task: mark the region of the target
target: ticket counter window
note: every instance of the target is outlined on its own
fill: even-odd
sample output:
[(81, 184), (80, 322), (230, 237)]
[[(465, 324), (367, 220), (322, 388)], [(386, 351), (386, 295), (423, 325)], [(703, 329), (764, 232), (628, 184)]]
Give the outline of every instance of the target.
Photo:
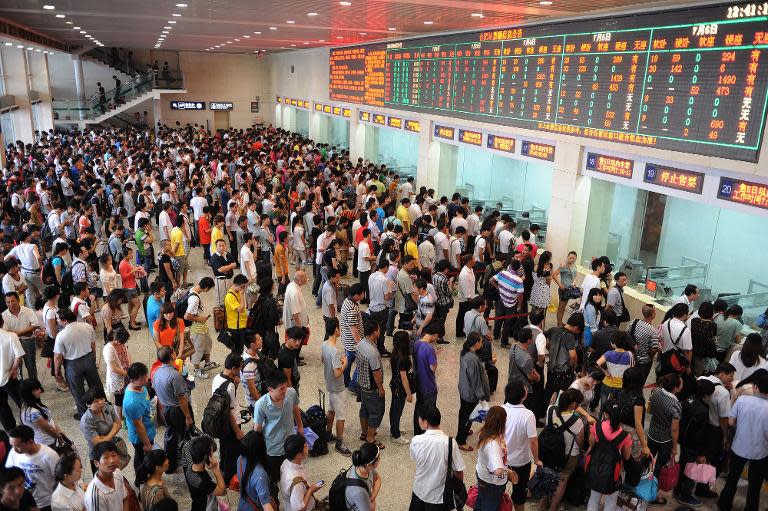
[(328, 117), (328, 138), (327, 143), (338, 148), (349, 149), (349, 135), (350, 130), (349, 121), (343, 118), (337, 117)]
[(419, 138), (417, 134), (408, 133), (393, 129), (374, 127), (375, 146), (377, 156), (375, 162), (386, 164), (388, 168), (396, 172), (403, 178), (416, 176), (416, 168), (418, 160), (418, 152)]
[[(738, 302), (745, 310), (745, 318), (754, 317), (768, 308), (768, 279), (765, 272), (765, 255), (768, 251), (768, 217), (702, 203), (599, 180), (592, 179), (581, 263), (588, 267), (592, 257), (607, 255), (616, 266), (616, 271), (629, 267), (634, 270), (630, 280), (634, 288), (643, 289), (664, 304), (681, 294), (687, 283), (697, 284), (702, 292), (702, 299), (714, 299), (721, 295), (734, 296), (739, 295)], [(645, 287), (646, 277), (650, 278), (652, 292)]]
[(307, 137), (309, 136), (309, 111), (297, 108), (295, 111), (295, 118), (296, 132), (301, 134)]
[(552, 189), (553, 170), (548, 165), (509, 158), (486, 151), (460, 146), (458, 150), (456, 180), (456, 191), (464, 196), (468, 196), (473, 206), (479, 204), (488, 209), (494, 209), (500, 202), (502, 212), (511, 214), (523, 229), (534, 223), (539, 224), (545, 234)]

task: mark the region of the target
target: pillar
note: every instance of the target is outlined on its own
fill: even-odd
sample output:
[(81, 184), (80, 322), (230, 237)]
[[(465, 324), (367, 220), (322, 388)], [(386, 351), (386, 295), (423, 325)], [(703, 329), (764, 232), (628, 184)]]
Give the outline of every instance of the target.
[(273, 125), (277, 128), (282, 128), (283, 126), (283, 122), (282, 124), (283, 118), (282, 114), (283, 112), (283, 105), (279, 103), (275, 103), (275, 114), (274, 123)]
[[(32, 121), (29, 82), (29, 69), (25, 53), (27, 49), (9, 48), (3, 48), (3, 66), (5, 74), (5, 94), (13, 96), (15, 104), (18, 108), (11, 113), (16, 140), (20, 140), (26, 143), (32, 143), (34, 139), (33, 134), (33, 125)], [(6, 143), (16, 142), (7, 139)]]
[(53, 110), (50, 83), (48, 69), (48, 60), (47, 56), (41, 52), (28, 52), (29, 61), (30, 87), (37, 95), (39, 101), (36, 106), (39, 125), (37, 128), (43, 133), (53, 128)]
[(160, 98), (153, 98), (152, 102), (153, 110), (153, 122), (156, 130), (157, 130), (158, 122), (162, 123), (162, 107)]
[[(81, 108), (86, 107), (86, 100), (85, 83), (82, 62), (79, 55), (72, 54), (72, 57), (76, 91), (78, 101), (80, 104)], [(86, 115), (86, 110), (79, 110), (80, 115), (79, 116), (80, 119), (85, 119)]]
[(376, 128), (368, 124), (359, 121), (359, 116), (357, 111), (353, 111), (353, 116), (350, 120), (350, 158), (353, 163), (359, 158), (368, 159), (373, 161), (377, 160), (378, 154), (376, 137), (375, 132)]
[[(437, 197), (444, 195), (451, 197), (455, 190), (456, 186), (456, 178), (458, 154), (458, 147), (450, 144), (446, 144), (433, 140), (429, 143), (428, 152), (428, 161), (427, 188), (435, 188)], [(429, 135), (431, 138), (431, 129)]]

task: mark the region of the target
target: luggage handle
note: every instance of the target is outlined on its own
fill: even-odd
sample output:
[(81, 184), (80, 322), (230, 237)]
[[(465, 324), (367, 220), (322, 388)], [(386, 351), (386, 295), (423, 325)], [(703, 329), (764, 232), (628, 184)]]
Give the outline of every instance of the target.
[(324, 413), (326, 412), (325, 397), (325, 393), (322, 389), (318, 389), (318, 398), (319, 404)]

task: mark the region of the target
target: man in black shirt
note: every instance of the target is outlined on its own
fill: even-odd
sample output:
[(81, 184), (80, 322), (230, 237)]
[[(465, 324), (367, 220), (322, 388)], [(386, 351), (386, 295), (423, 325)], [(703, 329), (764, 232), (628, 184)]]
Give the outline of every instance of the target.
[(307, 333), (305, 327), (294, 326), (286, 330), (286, 342), (279, 348), (277, 360), (278, 369), (284, 373), (288, 380), (289, 386), (294, 388), (298, 395), (299, 389), (300, 375), (298, 365), (304, 365), (304, 363), (299, 361), (299, 354), (303, 339)]
[[(220, 468), (218, 460), (214, 458), (215, 443), (210, 437), (204, 435), (193, 438), (190, 442), (190, 452), (192, 464), (183, 471), (192, 501), (190, 511), (205, 511), (216, 505), (216, 497), (226, 495), (226, 484)], [(214, 482), (206, 468), (212, 471), (216, 480)]]
[(173, 264), (171, 254), (171, 245), (169, 239), (163, 240), (161, 245), (162, 253), (159, 259), (159, 272), (158, 277), (160, 281), (164, 283), (166, 294), (166, 302), (169, 302), (174, 291), (178, 286), (175, 272), (173, 268)]
[(220, 306), (223, 304), (223, 297), (229, 287), (229, 281), (233, 276), (234, 270), (237, 265), (231, 253), (227, 252), (226, 247), (226, 242), (223, 238), (216, 241), (215, 253), (211, 254), (210, 262), (214, 275), (216, 283), (217, 299), (217, 305)]

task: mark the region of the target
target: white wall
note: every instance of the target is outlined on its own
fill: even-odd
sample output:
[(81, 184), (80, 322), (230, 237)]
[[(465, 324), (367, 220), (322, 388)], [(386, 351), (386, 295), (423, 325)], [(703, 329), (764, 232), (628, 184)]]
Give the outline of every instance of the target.
[[(329, 58), (330, 52), (329, 48), (318, 48), (309, 50), (295, 51), (289, 51), (266, 56), (265, 60), (270, 68), (272, 89), (275, 93), (268, 100), (275, 103), (275, 95), (286, 96), (294, 98), (321, 101), (328, 101), (329, 65)], [(293, 72), (290, 70), (293, 65)]]
[[(58, 52), (48, 58), (49, 73), (51, 84), (51, 93), (55, 100), (77, 100), (72, 54)], [(128, 76), (113, 69), (97, 61), (88, 60), (83, 56), (82, 61), (86, 98), (98, 93), (97, 82), (101, 82), (106, 90), (114, 89), (113, 75), (117, 75), (125, 85), (130, 79)]]

